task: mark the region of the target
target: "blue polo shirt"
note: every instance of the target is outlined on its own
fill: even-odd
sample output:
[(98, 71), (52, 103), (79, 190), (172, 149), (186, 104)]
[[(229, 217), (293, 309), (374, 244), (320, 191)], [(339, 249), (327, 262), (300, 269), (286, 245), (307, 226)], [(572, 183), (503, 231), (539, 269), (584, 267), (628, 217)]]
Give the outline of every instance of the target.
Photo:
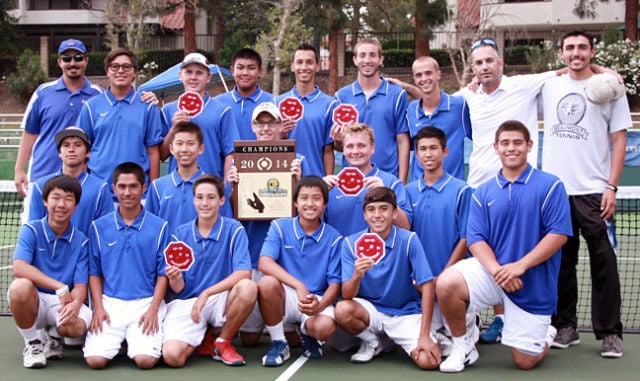
[(292, 276), (304, 283), (310, 293), (322, 296), (330, 284), (339, 283), (341, 278), (340, 267), (340, 244), (343, 237), (332, 227), (322, 222), (316, 231), (311, 234), (305, 232), (299, 222), (299, 217), (283, 218), (272, 221), (260, 255), (270, 257)]
[(333, 142), (330, 136), (330, 132), (333, 125), (332, 116), (333, 111), (338, 104), (336, 100), (325, 94), (316, 86), (313, 92), (305, 96), (301, 96), (294, 86), (290, 91), (276, 98), (276, 103), (279, 105), (285, 98), (289, 97), (298, 98), (304, 107), (303, 117), (296, 122), (296, 128), (289, 132), (288, 138), (296, 140), (296, 151), (306, 157), (309, 174), (321, 177), (326, 175), (323, 159), (324, 146)]
[[(568, 197), (563, 184), (557, 177), (529, 166), (515, 182), (508, 182), (500, 173), (494, 178), (481, 185), (473, 194), (470, 208), (467, 232), (468, 246), (484, 240), (494, 251), (497, 261), (502, 265), (519, 260), (535, 247), (545, 235), (552, 233), (572, 236), (571, 218)], [(515, 292), (506, 294), (514, 303), (524, 310), (534, 314), (549, 315), (555, 312), (557, 301), (557, 285), (561, 256), (560, 251), (543, 263), (529, 269), (520, 277), (523, 283), (523, 288)]]
[[(333, 187), (329, 193), (329, 200), (325, 212), (325, 218), (326, 222), (338, 230), (344, 236), (353, 234), (368, 227), (363, 215), (363, 202), (367, 189), (365, 188), (357, 196), (344, 195), (337, 187)], [(397, 177), (378, 168), (374, 165), (372, 169), (364, 177), (376, 176), (381, 178), (385, 187), (392, 189), (396, 195), (398, 207), (402, 209), (406, 214), (411, 223), (413, 214), (404, 185)]]
[(413, 210), (413, 217), (412, 230), (418, 235), (426, 254), (431, 269), (434, 275), (439, 275), (445, 267), (451, 256), (453, 250), (461, 239), (466, 238), (467, 224), (469, 206), (472, 190), (464, 181), (460, 180), (445, 172), (443, 176), (431, 186), (427, 186), (423, 178), (410, 183), (405, 187)]
[(56, 133), (65, 128), (75, 125), (76, 121), (85, 101), (104, 91), (101, 87), (91, 82), (85, 76), (83, 87), (75, 92), (70, 91), (65, 85), (62, 76), (59, 79), (41, 84), (33, 94), (26, 109), (21, 128), (30, 133), (39, 135), (34, 145), (30, 162), (29, 176), (30, 181), (34, 181), (57, 170), (62, 166), (62, 162), (58, 155), (55, 139)]
[[(31, 221), (23, 225), (20, 231), (13, 255), (13, 260), (22, 260), (37, 268), (44, 274), (65, 284), (71, 289), (76, 284), (87, 284), (89, 271), (88, 239), (83, 233), (71, 224), (67, 230), (62, 236), (58, 237), (50, 227), (46, 217), (41, 219)], [(41, 287), (37, 287), (38, 291), (50, 294), (55, 294), (55, 290), (46, 289)]]
[(447, 145), (449, 149), (448, 156), (444, 158), (444, 166), (445, 170), (461, 180), (464, 180), (464, 143), (465, 133), (471, 134), (471, 125), (468, 107), (463, 97), (446, 94), (445, 92), (441, 91), (441, 97), (439, 105), (432, 114), (426, 115), (422, 107), (422, 99), (418, 99), (410, 103), (407, 111), (406, 118), (412, 140), (412, 148), (414, 151), (414, 157), (411, 170), (410, 181), (414, 181), (422, 177), (424, 170), (415, 153), (416, 151), (414, 138), (420, 129), (429, 126), (434, 126), (444, 131), (447, 137)]
[(132, 89), (128, 95), (121, 100), (116, 99), (108, 89), (102, 95), (93, 98), (86, 102), (78, 118), (77, 125), (87, 133), (92, 145), (91, 154), (88, 164), (91, 173), (111, 184), (112, 180), (112, 173), (116, 166), (125, 162), (134, 162), (141, 166), (148, 176), (150, 165), (147, 148), (162, 143), (162, 123), (159, 110), (156, 105), (146, 103), (140, 100), (140, 94)]
[(163, 253), (169, 239), (168, 226), (166, 221), (143, 209), (130, 226), (126, 225), (118, 210), (104, 216), (94, 221), (90, 230), (90, 276), (103, 277), (103, 295), (124, 300), (131, 300), (152, 297), (155, 289), (157, 277), (165, 275), (165, 262)]
[[(396, 85), (388, 82), (381, 76), (382, 82), (379, 87), (374, 93), (367, 97), (357, 81), (337, 91), (335, 97), (340, 103), (351, 104), (355, 106), (359, 113), (358, 122), (367, 124), (373, 128), (375, 135), (376, 149), (371, 161), (381, 169), (398, 177), (399, 165), (398, 156), (397, 135), (409, 132), (405, 117), (406, 112), (409, 101), (406, 91)], [(342, 165), (347, 166), (345, 161)]]
[[(71, 224), (78, 227), (83, 233), (87, 234), (92, 221), (114, 210), (111, 194), (109, 189), (107, 183), (90, 174), (83, 172), (77, 179), (81, 185), (82, 189), (82, 195), (71, 218)], [(39, 179), (35, 183), (31, 194), (28, 220), (40, 219), (48, 214), (42, 198), (42, 192), (46, 181), (53, 177), (63, 174), (60, 169), (59, 171)]]
[[(230, 107), (226, 106), (210, 97), (209, 94), (205, 94), (203, 110), (198, 116), (190, 119), (191, 122), (195, 123), (202, 129), (203, 135), (204, 152), (198, 158), (198, 166), (206, 173), (213, 174), (224, 179), (224, 162), (225, 156), (232, 154), (234, 149), (233, 145), (234, 141), (240, 139), (237, 128), (236, 122)], [(172, 124), (173, 116), (178, 110), (178, 100), (165, 105), (162, 110), (164, 126), (163, 136), (167, 133)], [(172, 154), (169, 158), (167, 173), (170, 173), (178, 167), (175, 159)]]
[(237, 85), (230, 91), (219, 95), (213, 98), (227, 106), (231, 107), (238, 129), (239, 135), (241, 140), (255, 140), (256, 136), (251, 127), (252, 125), (252, 115), (253, 111), (258, 104), (266, 102), (274, 102), (274, 96), (271, 94), (261, 89), (258, 84), (256, 91), (248, 97), (243, 97), (237, 90)]
[(145, 209), (167, 221), (168, 225), (169, 233), (173, 233), (178, 226), (188, 222), (196, 218), (197, 214), (193, 201), (193, 183), (205, 172), (200, 169), (188, 180), (183, 180), (175, 168), (172, 172), (153, 181), (147, 196), (147, 200), (145, 204)]
[[(414, 232), (392, 226), (391, 232), (385, 241), (385, 256), (369, 270), (365, 274), (361, 280), (357, 296), (365, 299), (372, 303), (378, 311), (392, 315), (421, 314), (421, 297), (413, 284), (420, 285), (434, 279), (420, 241)], [(361, 235), (368, 232), (368, 228), (343, 239), (341, 256), (342, 272), (342, 283), (348, 281), (353, 275), (356, 257), (354, 244)]]
[(181, 293), (175, 296), (179, 299), (187, 299), (199, 296), (201, 292), (223, 280), (235, 271), (242, 270), (251, 270), (250, 260), (247, 247), (248, 239), (243, 227), (239, 222), (231, 218), (219, 217), (208, 236), (203, 238), (196, 225), (196, 220), (180, 225), (172, 236), (172, 241), (183, 241), (193, 249), (194, 263), (190, 269), (182, 272), (185, 286)]

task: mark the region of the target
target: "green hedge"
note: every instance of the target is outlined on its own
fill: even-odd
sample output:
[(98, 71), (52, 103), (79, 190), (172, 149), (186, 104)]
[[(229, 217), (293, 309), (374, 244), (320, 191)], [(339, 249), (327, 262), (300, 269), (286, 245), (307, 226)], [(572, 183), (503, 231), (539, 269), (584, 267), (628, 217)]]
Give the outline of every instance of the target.
[(530, 51), (531, 47), (523, 45), (518, 45), (520, 46), (515, 46), (509, 47), (505, 49), (505, 55), (504, 60), (507, 65), (528, 65), (529, 63), (528, 55)]
[[(384, 59), (384, 67), (411, 67), (415, 57), (415, 51), (412, 47), (411, 49), (387, 49), (383, 51)], [(430, 49), (430, 55), (437, 61), (441, 67), (450, 67), (451, 65), (449, 54), (445, 49)], [(349, 67), (350, 66), (353, 58), (353, 51), (345, 51), (345, 61)], [(456, 53), (456, 61), (460, 63), (460, 57), (459, 53)]]
[(382, 47), (383, 51), (401, 49), (414, 49), (415, 45), (415, 41), (412, 37), (411, 39), (400, 39), (398, 40), (394, 39), (380, 40)]

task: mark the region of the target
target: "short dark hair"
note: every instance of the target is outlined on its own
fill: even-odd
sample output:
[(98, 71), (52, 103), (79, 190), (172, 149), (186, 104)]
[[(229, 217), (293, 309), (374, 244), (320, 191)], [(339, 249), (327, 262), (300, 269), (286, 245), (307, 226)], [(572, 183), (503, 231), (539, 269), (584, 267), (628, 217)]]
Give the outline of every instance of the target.
[(108, 67), (112, 62), (115, 58), (121, 55), (125, 55), (129, 57), (133, 66), (136, 71), (139, 69), (139, 64), (137, 58), (133, 52), (129, 49), (120, 47), (121, 48), (116, 48), (110, 51), (107, 55), (104, 60), (104, 67), (106, 72), (108, 72)]
[(78, 180), (70, 176), (66, 175), (59, 175), (51, 178), (45, 182), (42, 193), (42, 197), (43, 201), (47, 201), (49, 194), (56, 188), (60, 189), (68, 193), (73, 193), (75, 198), (75, 203), (77, 206), (80, 201), (82, 193), (82, 189), (81, 185)]
[(530, 133), (528, 129), (522, 122), (515, 120), (509, 120), (504, 122), (500, 125), (496, 131), (495, 136), (495, 142), (498, 143), (500, 134), (506, 131), (512, 131), (521, 132), (524, 136), (526, 142), (531, 141)]
[(322, 178), (312, 175), (304, 176), (296, 185), (293, 192), (293, 200), (297, 201), (301, 188), (305, 187), (310, 188), (317, 187), (321, 190), (323, 198), (325, 205), (329, 203), (329, 190), (327, 185)]
[(258, 68), (262, 68), (262, 58), (258, 52), (250, 48), (242, 48), (235, 52), (233, 56), (232, 55), (231, 66), (234, 66), (237, 59), (249, 59), (257, 61)]
[(447, 139), (446, 135), (444, 131), (434, 126), (427, 126), (420, 129), (414, 138), (415, 145), (417, 149), (419, 140), (427, 138), (436, 138), (440, 144), (443, 149), (447, 147)]
[(316, 63), (319, 63), (319, 59), (317, 51), (315, 47), (309, 43), (303, 42), (297, 47), (292, 56), (291, 61), (293, 62), (295, 56), (295, 52), (300, 51), (312, 51), (314, 54), (315, 59)]
[(213, 185), (216, 189), (220, 198), (225, 197), (224, 185), (224, 181), (219, 177), (215, 175), (211, 174), (204, 174), (199, 177), (195, 181), (192, 188), (193, 193), (194, 197), (198, 187), (202, 184), (209, 184)]
[(375, 202), (386, 202), (390, 203), (395, 210), (397, 207), (397, 198), (393, 190), (387, 187), (376, 187), (368, 190), (364, 197), (363, 204), (363, 211), (368, 204)]
[(141, 166), (136, 163), (132, 162), (125, 162), (120, 164), (114, 169), (112, 179), (113, 177), (113, 184), (117, 184), (120, 175), (125, 174), (134, 174), (139, 183), (143, 185), (145, 184), (146, 176), (144, 170)]
[(199, 144), (203, 144), (203, 135), (202, 130), (199, 125), (193, 122), (188, 121), (180, 122), (174, 126), (172, 130), (170, 143), (171, 142), (172, 144), (175, 137), (175, 134), (180, 133), (193, 133), (196, 137)]
[(589, 33), (584, 30), (580, 28), (573, 28), (564, 33), (561, 37), (558, 44), (560, 49), (564, 49), (564, 42), (566, 38), (570, 37), (574, 37), (583, 36), (588, 40), (589, 46), (591, 48), (593, 48), (593, 37)]

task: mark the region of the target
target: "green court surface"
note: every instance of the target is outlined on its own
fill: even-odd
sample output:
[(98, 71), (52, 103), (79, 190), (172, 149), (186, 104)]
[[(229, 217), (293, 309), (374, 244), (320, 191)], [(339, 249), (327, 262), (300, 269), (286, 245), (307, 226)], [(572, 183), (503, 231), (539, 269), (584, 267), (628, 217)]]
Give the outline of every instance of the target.
[(239, 352), (247, 358), (247, 365), (243, 367), (228, 367), (207, 357), (192, 357), (183, 369), (171, 369), (160, 363), (156, 368), (146, 371), (137, 370), (131, 361), (123, 357), (116, 358), (105, 370), (97, 371), (89, 369), (83, 362), (81, 349), (66, 349), (64, 360), (50, 361), (46, 369), (26, 369), (22, 367), (22, 355), (23, 342), (16, 329), (11, 317), (0, 317), (0, 359), (1, 379), (5, 381), (24, 380), (63, 380), (67, 381), (84, 380), (100, 381), (105, 380), (188, 380), (192, 381), (201, 380), (354, 380), (361, 381), (426, 379), (433, 380), (472, 380), (476, 381), (491, 380), (614, 380), (618, 381), (637, 380), (640, 360), (640, 335), (627, 334), (623, 343), (624, 355), (621, 359), (604, 359), (599, 356), (600, 343), (595, 340), (590, 332), (581, 333), (582, 344), (566, 350), (552, 350), (546, 360), (536, 369), (529, 371), (518, 370), (513, 364), (508, 349), (500, 344), (479, 346), (480, 358), (477, 363), (469, 367), (463, 372), (455, 375), (443, 374), (437, 371), (422, 371), (415, 366), (399, 347), (393, 352), (381, 355), (368, 364), (351, 364), (348, 360), (350, 354), (340, 353), (325, 347), (325, 358), (318, 360), (307, 360), (298, 369), (294, 369), (302, 360), (299, 348), (292, 348), (292, 358), (279, 368), (265, 368), (260, 365), (260, 359), (266, 349), (266, 344), (253, 348), (238, 347)]

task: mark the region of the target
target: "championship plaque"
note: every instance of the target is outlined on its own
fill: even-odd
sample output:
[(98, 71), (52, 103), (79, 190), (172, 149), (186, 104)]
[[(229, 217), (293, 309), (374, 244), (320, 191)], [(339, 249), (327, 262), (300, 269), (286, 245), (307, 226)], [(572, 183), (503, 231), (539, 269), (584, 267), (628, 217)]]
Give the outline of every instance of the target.
[(234, 162), (238, 171), (239, 183), (233, 187), (232, 202), (236, 219), (241, 220), (271, 220), (283, 217), (291, 217), (295, 215), (292, 193), (295, 185), (293, 176), (290, 170), (292, 161), (296, 159), (295, 146), (295, 140), (261, 141), (251, 141), (242, 140), (234, 142)]

